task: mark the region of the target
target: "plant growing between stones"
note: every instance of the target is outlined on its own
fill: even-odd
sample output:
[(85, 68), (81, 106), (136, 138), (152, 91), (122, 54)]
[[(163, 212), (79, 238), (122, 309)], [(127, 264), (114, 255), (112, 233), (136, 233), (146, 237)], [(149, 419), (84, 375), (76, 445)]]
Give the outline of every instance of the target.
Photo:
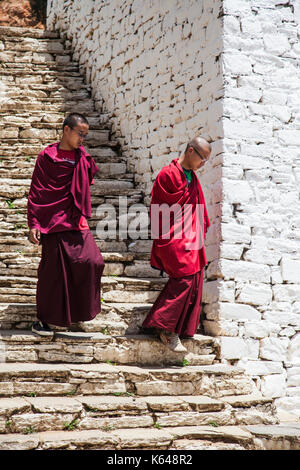
[(211, 421), (207, 424), (214, 427), (218, 427), (220, 425), (214, 421)]
[(86, 404), (85, 403), (85, 407), (86, 411), (91, 412), (97, 412), (100, 411), (96, 408), (94, 408)]
[(106, 425), (100, 428), (104, 431), (109, 431), (115, 429), (115, 427), (110, 425)]
[(161, 429), (162, 427), (159, 423), (155, 423), (153, 426), (154, 428)]
[(68, 392), (65, 393), (66, 396), (72, 396), (76, 394), (77, 389), (75, 387), (72, 391)]
[(190, 364), (190, 362), (186, 359), (185, 358), (181, 361), (177, 362), (177, 365), (179, 366), (186, 367), (184, 366), (189, 366)]
[(35, 431), (34, 427), (30, 426), (26, 428), (24, 432), (24, 434), (30, 434), (35, 432)]
[(28, 227), (24, 224), (15, 224), (13, 230), (24, 229), (25, 229)]
[(6, 200), (6, 202), (8, 205), (9, 209), (11, 209), (15, 208), (13, 200), (12, 199), (10, 200)]
[(102, 334), (109, 335), (110, 334), (108, 329), (109, 328), (105, 327), (100, 330)]
[(106, 360), (106, 363), (111, 365), (115, 365), (116, 367), (117, 363), (115, 361), (114, 363), (109, 360)]
[(5, 426), (10, 432), (11, 430), (12, 421), (6, 421)]
[(64, 429), (69, 430), (73, 430), (77, 427), (78, 423), (78, 419), (74, 418), (76, 419), (73, 419), (70, 423), (66, 422), (64, 424)]

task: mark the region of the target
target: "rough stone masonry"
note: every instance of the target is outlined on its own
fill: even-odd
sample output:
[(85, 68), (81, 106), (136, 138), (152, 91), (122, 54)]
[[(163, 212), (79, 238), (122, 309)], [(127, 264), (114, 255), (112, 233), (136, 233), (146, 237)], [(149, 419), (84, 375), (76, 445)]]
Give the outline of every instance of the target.
[(119, 141), (135, 175), (135, 184), (145, 191), (147, 204), (153, 181), (159, 170), (182, 151), (188, 139), (198, 134), (214, 142), (212, 158), (199, 174), (212, 223), (206, 238), (208, 261), (205, 284), (203, 322), (206, 333), (220, 337), (222, 361), (243, 366), (252, 376), (263, 393), (273, 396), (279, 411), (286, 417), (300, 417), (300, 215), (299, 197), (300, 177), (300, 66), (300, 2), (295, 0), (149, 0), (146, 8), (143, 0), (115, 0), (96, 2), (89, 0), (48, 0), (48, 28), (58, 30), (74, 50), (93, 92), (98, 108), (109, 113), (115, 138)]

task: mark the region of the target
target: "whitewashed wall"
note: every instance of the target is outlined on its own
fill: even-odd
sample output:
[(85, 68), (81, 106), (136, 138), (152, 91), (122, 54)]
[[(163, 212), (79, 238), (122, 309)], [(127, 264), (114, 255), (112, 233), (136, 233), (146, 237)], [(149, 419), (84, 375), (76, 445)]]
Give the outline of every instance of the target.
[(258, 386), (264, 394), (275, 396), (278, 409), (300, 416), (300, 212), (299, 198), (300, 178), (300, 107), (300, 48), (299, 44), (300, 22), (300, 2), (268, 0), (224, 0), (223, 56), (225, 93), (223, 114), (224, 146), (222, 175), (223, 193), (220, 259), (211, 263), (208, 268), (207, 276), (212, 282), (207, 282), (206, 331), (220, 336), (222, 344), (222, 357), (235, 364), (244, 366), (257, 380)]
[(110, 113), (114, 135), (136, 176), (136, 183), (149, 195), (153, 181), (159, 170), (181, 151), (190, 137), (200, 135), (213, 141), (213, 155), (200, 174), (212, 225), (206, 237), (206, 249), (209, 262), (204, 294), (205, 307), (203, 316), (206, 333), (220, 336), (222, 361), (240, 365), (255, 378), (258, 388), (265, 394), (274, 396), (280, 412), (300, 417), (300, 219), (299, 198), (300, 176), (299, 126), (300, 84), (300, 1), (284, 0), (154, 0), (146, 3), (140, 0), (109, 1), (73, 0), (48, 0), (48, 28), (59, 30), (70, 42), (91, 86), (99, 110)]
[(222, 79), (220, 62), (215, 62), (222, 49), (221, 19), (217, 19), (221, 4), (220, 0), (154, 0), (146, 2), (142, 0), (117, 0), (109, 1), (75, 0), (54, 0), (48, 2), (48, 27), (58, 29), (69, 38), (75, 51), (74, 57), (82, 65), (88, 81), (92, 84), (93, 94), (99, 109), (110, 113), (115, 138), (121, 143), (123, 152), (134, 169), (136, 182), (149, 195), (155, 177), (162, 166), (170, 162), (189, 138), (199, 135), (215, 141), (222, 136), (221, 121), (222, 106), (218, 99), (222, 93)]

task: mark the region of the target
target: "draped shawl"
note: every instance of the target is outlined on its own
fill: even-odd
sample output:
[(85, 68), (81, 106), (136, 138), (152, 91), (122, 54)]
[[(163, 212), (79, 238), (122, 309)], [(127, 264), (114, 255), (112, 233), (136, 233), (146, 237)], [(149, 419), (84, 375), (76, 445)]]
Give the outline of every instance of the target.
[(76, 157), (75, 164), (61, 159), (57, 155), (59, 142), (47, 146), (38, 156), (32, 176), (27, 205), (27, 218), (29, 228), (39, 228), (42, 233), (55, 232), (67, 230), (77, 229), (81, 216), (91, 218), (90, 185), (94, 176), (99, 170), (94, 160), (85, 150), (83, 146), (76, 150)]
[[(185, 174), (176, 157), (169, 165), (162, 168), (155, 180), (152, 191), (150, 208), (151, 224), (151, 233), (153, 241), (150, 262), (152, 267), (164, 271), (171, 277), (180, 277), (194, 274), (203, 268), (207, 263), (204, 244), (205, 235), (210, 223), (207, 211), (203, 192), (196, 173), (192, 170), (192, 180), (188, 186)], [(162, 209), (164, 205), (175, 208), (174, 212), (170, 211), (170, 219), (168, 215), (168, 211), (159, 213), (159, 219), (157, 215), (159, 205)], [(168, 217), (171, 221), (167, 231), (164, 226)]]

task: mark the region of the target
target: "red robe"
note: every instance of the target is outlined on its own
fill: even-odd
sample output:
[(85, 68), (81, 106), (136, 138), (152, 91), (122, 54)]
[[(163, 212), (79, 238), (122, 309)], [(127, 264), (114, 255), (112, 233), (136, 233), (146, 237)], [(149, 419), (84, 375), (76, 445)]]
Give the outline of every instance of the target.
[[(204, 244), (205, 233), (210, 225), (203, 192), (199, 180), (192, 169), (192, 182), (187, 186), (186, 177), (177, 157), (167, 166), (163, 167), (157, 176), (153, 186), (151, 203), (150, 207), (152, 238), (154, 238), (152, 248), (150, 262), (152, 267), (165, 271), (169, 276), (178, 278), (194, 274), (202, 269), (207, 263)], [(165, 203), (169, 207), (176, 204), (175, 213), (171, 213), (170, 230), (165, 232), (162, 221), (167, 217), (160, 217), (159, 224), (155, 224), (155, 213), (160, 205)], [(164, 238), (165, 234), (169, 238)]]
[[(150, 211), (152, 217), (155, 210), (155, 204), (166, 204), (170, 206), (177, 204), (175, 212), (171, 218), (170, 229), (163, 226), (163, 220), (168, 219), (168, 212), (161, 217), (158, 224), (151, 222), (152, 235), (159, 237), (153, 241), (150, 263), (153, 267), (164, 271), (169, 275), (169, 279), (148, 313), (142, 324), (142, 328), (147, 329), (157, 328), (176, 333), (181, 337), (193, 337), (198, 328), (200, 319), (204, 268), (207, 262), (203, 243), (207, 229), (210, 225), (202, 189), (196, 174), (192, 170), (192, 180), (187, 187), (186, 177), (177, 158), (161, 170), (154, 183)], [(188, 205), (188, 212), (184, 210), (184, 205)], [(163, 238), (165, 234), (169, 234), (168, 238)], [(188, 244), (194, 241), (194, 247)], [(197, 211), (197, 207), (201, 209)]]

